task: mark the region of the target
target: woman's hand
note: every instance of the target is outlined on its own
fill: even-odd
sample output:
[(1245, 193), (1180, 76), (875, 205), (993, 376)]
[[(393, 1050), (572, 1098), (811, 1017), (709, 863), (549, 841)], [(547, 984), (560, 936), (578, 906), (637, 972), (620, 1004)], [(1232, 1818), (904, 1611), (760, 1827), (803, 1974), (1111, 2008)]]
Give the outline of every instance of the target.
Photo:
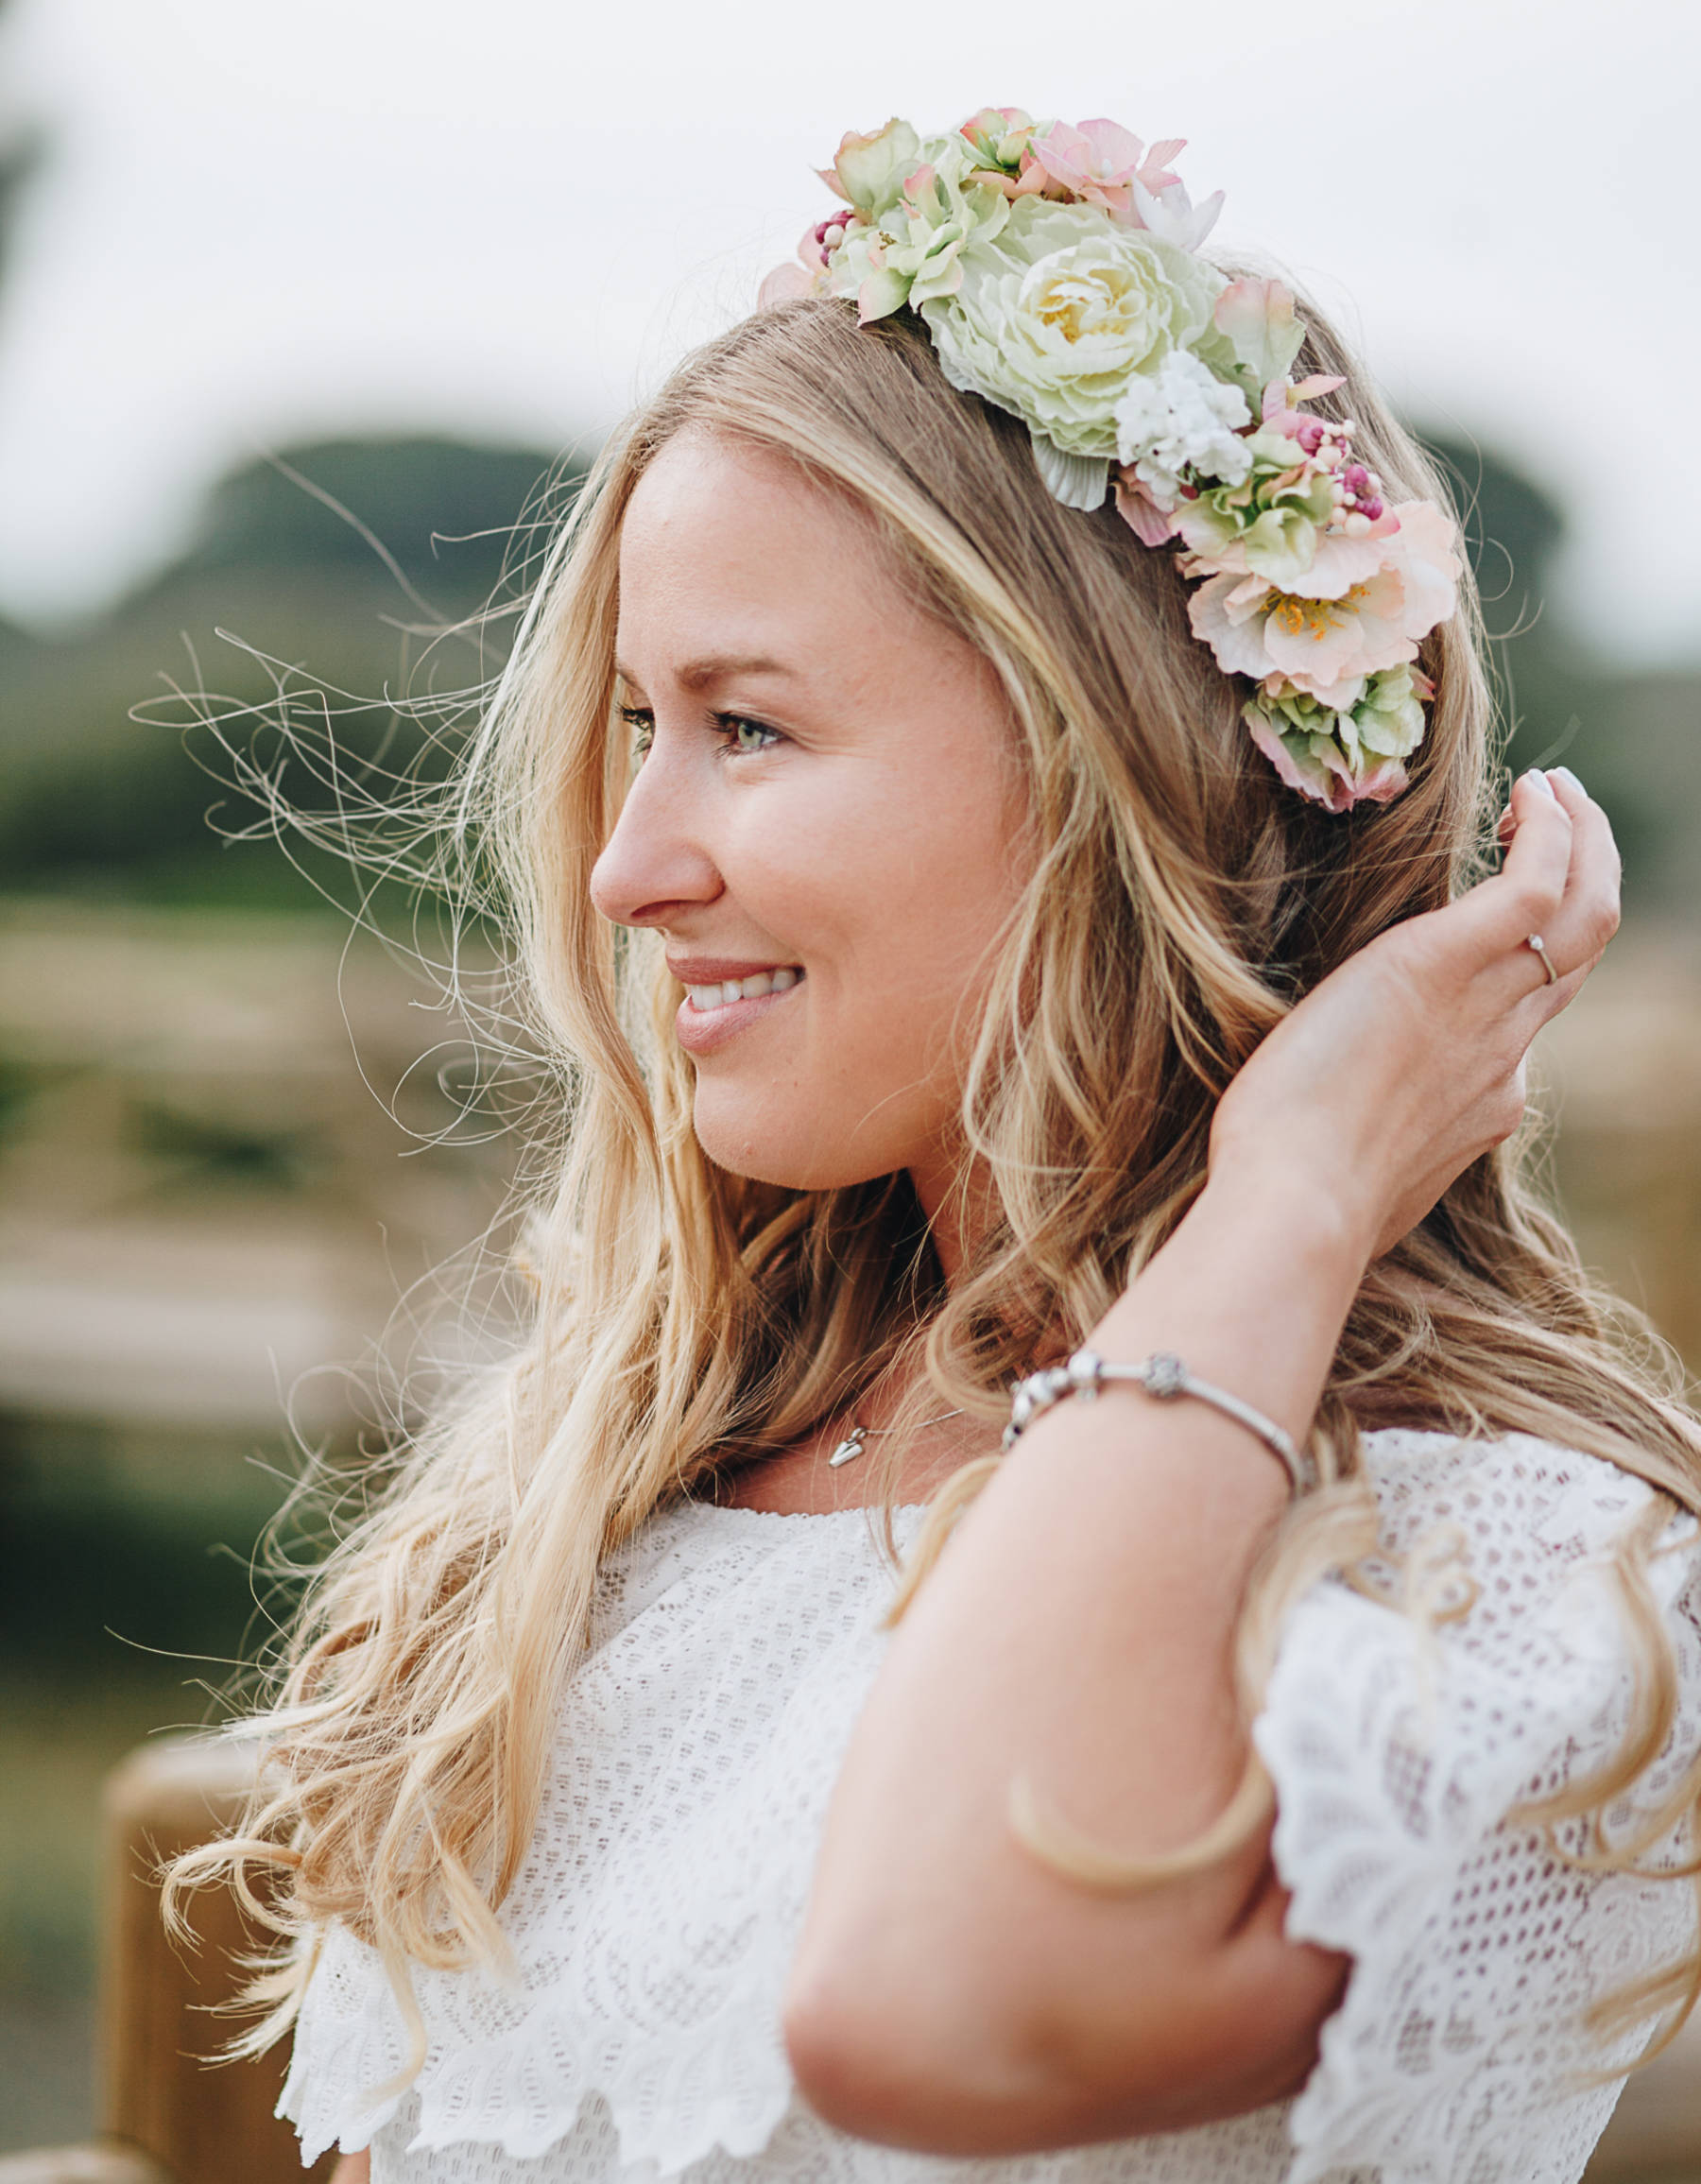
[[(1330, 975), (1265, 1040), (1231, 1083), (1218, 1109), (1211, 1134), (1211, 1178), (1268, 1179), (1275, 1169), (1337, 1210), (1370, 1259), (1388, 1249), (1423, 1218), (1460, 1172), (1517, 1129), (1524, 1112), (1526, 1058), (1536, 1032), (1571, 1002), (1618, 926), (1620, 865), (1607, 817), (1566, 769), (1524, 774), (1513, 787), (1510, 839), (1503, 869), (1448, 906), (1393, 926)], [(1540, 937), (1559, 978), (1551, 986), (1528, 936)]]

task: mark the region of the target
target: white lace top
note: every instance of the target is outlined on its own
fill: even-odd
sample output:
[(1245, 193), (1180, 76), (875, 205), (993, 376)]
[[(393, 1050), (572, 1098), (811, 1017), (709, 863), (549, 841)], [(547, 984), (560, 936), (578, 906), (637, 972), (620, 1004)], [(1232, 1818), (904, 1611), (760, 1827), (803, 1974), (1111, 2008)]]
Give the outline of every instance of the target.
[[(558, 1756), (527, 1865), (503, 1914), (519, 1974), (417, 1972), (430, 2054), (410, 2089), (377, 2096), (407, 2052), (400, 2014), (374, 1954), (338, 1927), (329, 1930), (305, 2000), (281, 2110), (298, 2122), (305, 2156), (370, 2146), (373, 2184), (601, 2184), (686, 2176), (692, 2184), (1304, 2184), (1322, 2176), (1398, 2184), (1566, 2184), (1579, 2175), (1619, 2089), (1578, 2088), (1578, 2072), (1599, 2059), (1576, 2023), (1588, 2003), (1692, 1945), (1694, 1900), (1686, 1884), (1595, 1876), (1553, 1859), (1539, 1833), (1507, 1824), (1510, 1807), (1589, 1771), (1616, 1745), (1632, 1682), (1604, 1549), (1649, 1491), (1606, 1463), (1517, 1436), (1486, 1446), (1402, 1431), (1370, 1436), (1367, 1456), (1390, 1551), (1452, 1525), (1478, 1593), (1466, 1614), (1420, 1623), (1333, 1578), (1320, 1582), (1292, 1611), (1255, 1739), (1278, 1786), (1275, 1864), (1292, 1896), (1288, 1934), (1351, 1953), (1355, 1968), (1299, 2098), (1186, 2132), (1024, 2158), (954, 2161), (882, 2149), (826, 2127), (802, 2106), (788, 2072), (778, 2011), (824, 1813), (852, 1723), (880, 1658), (891, 1576), (866, 1512), (795, 1517), (689, 1505), (662, 1514), (605, 1568), (590, 1652), (563, 1694)], [(1701, 1562), (1694, 1522), (1680, 1520), (1653, 1573), (1680, 1655), (1680, 1715), (1652, 1787), (1670, 1782), (1701, 1743)]]

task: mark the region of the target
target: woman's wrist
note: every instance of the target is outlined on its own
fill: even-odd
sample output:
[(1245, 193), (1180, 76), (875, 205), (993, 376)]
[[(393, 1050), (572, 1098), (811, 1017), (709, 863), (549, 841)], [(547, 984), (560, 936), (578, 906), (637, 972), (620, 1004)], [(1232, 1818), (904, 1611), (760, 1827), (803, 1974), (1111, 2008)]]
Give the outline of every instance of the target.
[(1355, 1289), (1375, 1255), (1382, 1216), (1370, 1192), (1356, 1188), (1350, 1172), (1325, 1175), (1301, 1169), (1297, 1163), (1265, 1158), (1220, 1158), (1213, 1155), (1207, 1182), (1192, 1211), (1211, 1226), (1244, 1227), (1257, 1235), (1280, 1234), (1294, 1253), (1322, 1268), (1333, 1269)]
[(1237, 1396), (1302, 1444), (1345, 1323), (1371, 1254), (1366, 1220), (1333, 1190), (1314, 1190), (1295, 1170), (1270, 1165), (1242, 1169), (1225, 1163), (1210, 1179), (1165, 1247), (1137, 1276), (1089, 1336), (1087, 1346), (1112, 1363), (1129, 1364), (1157, 1350), (1178, 1355), (1192, 1372)]

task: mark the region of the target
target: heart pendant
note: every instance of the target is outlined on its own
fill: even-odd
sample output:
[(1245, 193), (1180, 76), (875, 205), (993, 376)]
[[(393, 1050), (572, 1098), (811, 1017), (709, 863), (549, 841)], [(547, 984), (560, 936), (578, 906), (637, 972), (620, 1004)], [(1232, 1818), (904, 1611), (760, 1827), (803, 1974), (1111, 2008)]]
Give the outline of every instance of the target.
[(845, 1439), (841, 1441), (829, 1459), (829, 1468), (839, 1468), (863, 1453), (866, 1429), (852, 1424)]

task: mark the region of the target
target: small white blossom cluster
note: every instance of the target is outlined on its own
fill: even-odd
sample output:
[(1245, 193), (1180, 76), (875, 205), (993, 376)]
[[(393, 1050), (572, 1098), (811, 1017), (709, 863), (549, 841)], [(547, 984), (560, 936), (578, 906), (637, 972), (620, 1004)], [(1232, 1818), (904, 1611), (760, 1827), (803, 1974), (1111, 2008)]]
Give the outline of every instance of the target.
[(1247, 478), (1253, 459), (1240, 430), (1251, 422), (1251, 411), (1241, 389), (1219, 379), (1191, 351), (1177, 350), (1164, 357), (1155, 374), (1135, 376), (1113, 411), (1119, 460), (1131, 467), (1159, 507), (1173, 508), (1181, 496), (1187, 473), (1238, 486)]

